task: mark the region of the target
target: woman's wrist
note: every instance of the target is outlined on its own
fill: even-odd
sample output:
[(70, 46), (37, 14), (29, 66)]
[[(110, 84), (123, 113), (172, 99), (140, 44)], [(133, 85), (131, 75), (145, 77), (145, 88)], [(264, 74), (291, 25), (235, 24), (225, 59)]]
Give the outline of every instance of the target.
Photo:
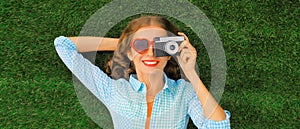
[(196, 79), (199, 78), (197, 72), (196, 73), (195, 69), (191, 69), (193, 70), (189, 70), (184, 72), (186, 77), (191, 81)]

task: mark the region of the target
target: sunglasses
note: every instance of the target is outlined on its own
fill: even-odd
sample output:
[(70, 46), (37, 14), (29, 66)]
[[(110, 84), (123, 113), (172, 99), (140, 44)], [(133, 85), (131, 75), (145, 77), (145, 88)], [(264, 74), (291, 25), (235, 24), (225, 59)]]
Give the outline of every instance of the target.
[(132, 43), (131, 41), (130, 47), (134, 49), (134, 50), (140, 54), (142, 54), (146, 53), (151, 45), (154, 45), (154, 41), (150, 41), (147, 39), (135, 39)]

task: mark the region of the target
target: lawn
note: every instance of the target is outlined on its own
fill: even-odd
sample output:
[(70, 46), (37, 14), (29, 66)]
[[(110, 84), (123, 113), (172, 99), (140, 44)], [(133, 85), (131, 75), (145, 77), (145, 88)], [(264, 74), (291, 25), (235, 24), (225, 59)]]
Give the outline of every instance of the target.
[[(226, 56), (227, 68), (226, 84), (221, 103), (222, 107), (231, 112), (231, 128), (300, 128), (300, 80), (300, 58), (299, 23), (300, 1), (273, 0), (269, 1), (236, 1), (232, 0), (224, 1), (207, 1), (189, 0), (207, 15), (214, 26), (222, 41)], [(0, 104), (0, 128), (100, 128), (85, 113), (77, 98), (74, 88), (71, 73), (62, 62), (56, 53), (53, 42), (56, 37), (61, 35), (68, 36), (77, 36), (85, 23), (91, 15), (111, 0), (101, 0), (77, 2), (66, 0), (61, 2), (53, 1), (27, 1), (18, 2), (6, 1), (0, 1), (0, 34)], [(199, 70), (203, 81), (209, 88), (210, 80), (210, 68), (209, 59), (204, 46), (194, 38), (194, 34), (189, 27), (182, 23), (178, 23), (183, 32), (188, 33), (192, 43), (197, 44)], [(116, 25), (106, 36), (118, 37), (122, 28), (128, 23), (128, 19)], [(96, 59), (106, 58), (111, 53), (99, 54)], [(101, 67), (103, 62), (99, 61), (97, 65)], [(194, 128), (191, 124), (188, 128)]]

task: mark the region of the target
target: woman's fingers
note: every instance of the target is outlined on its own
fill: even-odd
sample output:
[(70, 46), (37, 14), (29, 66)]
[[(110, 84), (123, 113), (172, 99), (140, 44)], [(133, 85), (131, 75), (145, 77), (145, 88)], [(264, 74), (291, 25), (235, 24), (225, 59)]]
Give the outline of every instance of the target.
[(184, 36), (184, 40), (185, 39), (181, 44), (179, 48), (179, 52), (181, 52), (181, 50), (186, 48), (191, 50), (193, 54), (194, 57), (192, 58), (196, 58), (197, 54), (196, 50), (191, 44), (189, 41), (188, 37), (183, 33), (182, 32), (178, 32), (178, 35)]
[(186, 46), (187, 42), (186, 44), (187, 41), (184, 41), (180, 44), (179, 48), (179, 52), (186, 47), (188, 46)]
[(183, 49), (180, 54), (180, 58), (185, 62), (183, 63), (186, 63), (192, 59), (194, 59), (195, 58), (192, 51), (188, 49)]
[(182, 32), (178, 32), (178, 35), (184, 36), (184, 39), (188, 41), (189, 41), (188, 37), (183, 33)]
[(192, 47), (187, 47), (187, 46), (183, 44), (184, 45), (181, 45), (179, 49), (180, 55), (185, 55), (189, 57), (190, 58), (191, 58), (195, 59), (197, 54), (195, 49), (193, 47), (191, 48)]
[(189, 41), (188, 37), (183, 33), (182, 32), (178, 32), (178, 35), (184, 36), (185, 42), (184, 40), (184, 45), (186, 45), (188, 47), (192, 47), (192, 46)]
[(177, 60), (184, 73), (186, 74), (196, 69), (193, 68), (195, 67), (197, 52), (196, 54), (196, 49), (191, 45), (188, 38), (184, 33), (180, 32), (177, 34), (185, 37), (184, 38), (185, 40), (180, 44), (179, 49), (179, 55), (177, 56)]

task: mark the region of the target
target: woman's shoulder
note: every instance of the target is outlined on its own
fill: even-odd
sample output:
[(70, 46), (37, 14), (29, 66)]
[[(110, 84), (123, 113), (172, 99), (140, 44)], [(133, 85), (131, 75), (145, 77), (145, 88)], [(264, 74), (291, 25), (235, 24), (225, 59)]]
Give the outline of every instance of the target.
[(187, 98), (191, 98), (196, 95), (192, 85), (191, 84), (191, 83), (184, 79), (172, 80), (174, 79), (168, 79), (168, 86), (171, 92), (175, 95), (181, 96)]
[(167, 81), (168, 86), (172, 88), (179, 89), (185, 89), (192, 86), (191, 83), (184, 79), (181, 79), (175, 80), (168, 78)]
[(168, 85), (177, 87), (180, 86), (189, 84), (189, 82), (184, 79), (179, 79), (175, 80), (170, 78), (167, 78), (167, 81)]

